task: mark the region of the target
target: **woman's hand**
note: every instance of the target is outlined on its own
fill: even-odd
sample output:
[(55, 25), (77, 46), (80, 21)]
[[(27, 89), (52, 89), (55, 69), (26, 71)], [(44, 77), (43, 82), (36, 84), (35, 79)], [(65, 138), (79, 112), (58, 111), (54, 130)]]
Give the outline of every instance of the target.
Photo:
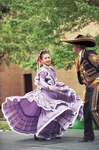
[(63, 86), (61, 85), (65, 86), (66, 84), (62, 82), (59, 82), (60, 85)]
[(52, 89), (50, 85), (49, 84), (48, 89), (52, 91)]
[(62, 83), (64, 82), (59, 82), (60, 85), (64, 84)]

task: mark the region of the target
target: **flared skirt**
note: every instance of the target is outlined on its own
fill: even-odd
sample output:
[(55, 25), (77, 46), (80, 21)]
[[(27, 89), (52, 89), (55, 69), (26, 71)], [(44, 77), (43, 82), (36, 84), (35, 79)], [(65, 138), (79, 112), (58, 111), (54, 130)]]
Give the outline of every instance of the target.
[[(65, 132), (67, 128), (73, 126), (75, 119), (77, 119), (81, 120), (82, 118), (83, 112), (83, 108), (82, 110), (83, 105), (81, 99), (74, 94), (76, 93), (71, 93), (71, 94), (67, 96), (65, 94), (66, 99), (62, 94), (63, 99), (58, 92), (56, 95), (53, 93), (49, 93), (45, 91), (45, 93), (41, 91), (36, 90), (26, 94), (25, 96), (21, 97), (17, 96), (11, 97), (6, 98), (5, 104), (4, 102), (2, 105), (2, 109), (4, 116), (7, 120), (12, 130), (22, 134), (34, 134), (41, 135), (44, 137), (49, 138), (59, 136), (61, 135), (64, 130)], [(72, 95), (73, 99), (72, 99), (70, 95)]]

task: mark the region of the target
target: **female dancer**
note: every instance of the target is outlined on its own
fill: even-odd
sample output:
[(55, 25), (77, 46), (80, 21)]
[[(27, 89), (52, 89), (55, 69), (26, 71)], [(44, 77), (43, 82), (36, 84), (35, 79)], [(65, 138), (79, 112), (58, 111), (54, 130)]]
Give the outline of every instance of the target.
[[(12, 130), (16, 131), (20, 133), (29, 134), (34, 134), (34, 139), (37, 140), (48, 140), (52, 138), (60, 138), (64, 130), (65, 131), (70, 126), (72, 126), (76, 118), (80, 120), (82, 119), (82, 103), (81, 99), (77, 96), (76, 95), (75, 91), (67, 86), (63, 83), (56, 82), (56, 76), (55, 72), (51, 66), (50, 67), (51, 61), (51, 59), (49, 53), (45, 50), (41, 50), (37, 58), (38, 65), (39, 69), (38, 68), (37, 74), (35, 78), (35, 84), (37, 85), (37, 89), (26, 94), (22, 97), (19, 96), (11, 97), (6, 98), (6, 102), (2, 104), (2, 110), (4, 114), (4, 115), (8, 122)], [(42, 62), (44, 66), (40, 68), (40, 63)]]

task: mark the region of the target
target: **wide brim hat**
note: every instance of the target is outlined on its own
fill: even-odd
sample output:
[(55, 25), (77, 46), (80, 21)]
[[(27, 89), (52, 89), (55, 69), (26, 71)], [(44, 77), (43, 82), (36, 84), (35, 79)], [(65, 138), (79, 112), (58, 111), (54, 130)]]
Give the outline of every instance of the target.
[(97, 44), (96, 40), (91, 38), (87, 38), (83, 37), (84, 38), (76, 38), (73, 40), (61, 39), (62, 42), (66, 42), (67, 43), (81, 45), (87, 47), (93, 47)]

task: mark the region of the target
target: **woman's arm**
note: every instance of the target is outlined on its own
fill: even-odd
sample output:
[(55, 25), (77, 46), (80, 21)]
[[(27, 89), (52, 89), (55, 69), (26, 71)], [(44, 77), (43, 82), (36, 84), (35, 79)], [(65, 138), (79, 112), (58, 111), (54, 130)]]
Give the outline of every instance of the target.
[(66, 85), (66, 83), (60, 82), (56, 82), (56, 86), (60, 86), (61, 87)]
[(43, 88), (47, 88), (48, 89), (49, 88), (49, 84), (45, 81), (46, 77), (48, 74), (47, 72), (43, 71), (40, 73), (40, 81), (39, 86), (40, 84)]

